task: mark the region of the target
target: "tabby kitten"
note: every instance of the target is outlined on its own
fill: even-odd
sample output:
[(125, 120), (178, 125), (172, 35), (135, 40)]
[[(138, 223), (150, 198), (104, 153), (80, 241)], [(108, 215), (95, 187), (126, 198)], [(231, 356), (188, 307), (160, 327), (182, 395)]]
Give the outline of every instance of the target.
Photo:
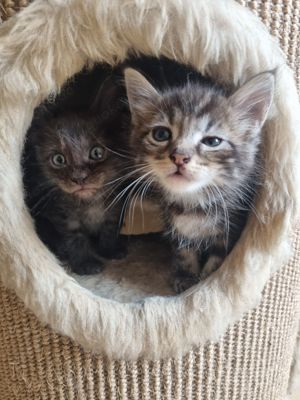
[(162, 211), (167, 233), (171, 239), (174, 249), (174, 285), (176, 292), (180, 293), (199, 281), (218, 268), (237, 240), (245, 223), (258, 178), (258, 153), (261, 140), (261, 129), (265, 121), (272, 102), (274, 87), (274, 72), (264, 72), (254, 77), (230, 95), (218, 86), (205, 82), (188, 83), (180, 87), (174, 87), (158, 91), (136, 70), (128, 68), (125, 72), (125, 80), (129, 105), (132, 117), (131, 145), (136, 155), (136, 164), (145, 166), (143, 171), (161, 197)]
[(126, 254), (126, 249), (118, 234), (122, 225), (121, 204), (116, 203), (111, 207), (115, 195), (111, 183), (120, 177), (120, 172), (127, 163), (127, 157), (117, 151), (125, 146), (122, 140), (120, 121), (120, 115), (109, 120), (100, 115), (85, 113), (62, 112), (57, 115), (48, 117), (36, 122), (30, 130), (24, 158), (24, 182), (27, 195), (26, 200), (36, 225), (37, 232), (46, 245), (54, 252), (61, 261), (67, 264), (73, 272), (80, 274), (92, 274), (100, 271), (103, 267), (104, 258), (120, 258)]

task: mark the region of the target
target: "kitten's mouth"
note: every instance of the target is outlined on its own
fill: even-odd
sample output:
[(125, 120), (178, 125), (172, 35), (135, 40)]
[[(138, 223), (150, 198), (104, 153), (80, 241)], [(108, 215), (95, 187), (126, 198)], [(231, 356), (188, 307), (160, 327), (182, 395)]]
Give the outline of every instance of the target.
[(190, 181), (190, 179), (185, 172), (179, 169), (178, 169), (174, 172), (172, 172), (172, 173), (168, 175), (168, 179), (169, 178), (177, 180), (181, 180)]
[(83, 187), (76, 188), (76, 189), (72, 191), (72, 194), (80, 198), (85, 199), (89, 198), (95, 195), (97, 191), (98, 188), (94, 187), (82, 186)]

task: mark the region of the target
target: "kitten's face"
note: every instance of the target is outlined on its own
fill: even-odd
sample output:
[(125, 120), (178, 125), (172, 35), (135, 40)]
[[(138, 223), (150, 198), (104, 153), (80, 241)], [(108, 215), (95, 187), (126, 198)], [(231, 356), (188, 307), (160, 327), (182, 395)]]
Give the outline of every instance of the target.
[(190, 84), (180, 88), (174, 88), (159, 94), (142, 75), (133, 70), (126, 70), (125, 77), (129, 103), (132, 115), (132, 131), (131, 142), (137, 154), (137, 163), (146, 164), (155, 182), (175, 199), (199, 196), (203, 189), (211, 187), (221, 189), (232, 184), (241, 182), (247, 172), (252, 170), (260, 138), (260, 130), (270, 106), (272, 98), (274, 79), (271, 73), (260, 74), (257, 81), (249, 85), (250, 81), (230, 97), (226, 98), (220, 90), (213, 87)]
[(79, 116), (75, 114), (70, 114), (49, 120), (48, 124), (44, 124), (43, 132), (37, 132), (37, 142), (35, 148), (37, 159), (42, 168), (43, 172), (51, 183), (57, 186), (63, 191), (80, 199), (89, 199), (99, 193), (105, 184), (114, 178), (118, 167), (120, 168), (120, 157), (111, 151), (109, 136), (102, 125), (97, 122), (97, 119), (89, 117)]

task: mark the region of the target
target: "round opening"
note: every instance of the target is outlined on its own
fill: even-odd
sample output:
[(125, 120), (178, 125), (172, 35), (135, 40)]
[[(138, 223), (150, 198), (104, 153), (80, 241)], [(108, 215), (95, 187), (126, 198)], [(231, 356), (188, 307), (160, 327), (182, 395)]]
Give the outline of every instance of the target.
[[(49, 99), (36, 109), (23, 153), (23, 176), (27, 205), (34, 220), (37, 233), (46, 246), (57, 256), (64, 268), (83, 286), (99, 296), (124, 302), (139, 301), (150, 296), (172, 296), (188, 288), (178, 290), (174, 282), (174, 266), (182, 256), (191, 258), (189, 244), (176, 241), (181, 252), (177, 254), (165, 232), (171, 229), (152, 184), (151, 179), (140, 180), (145, 170), (144, 160), (137, 162), (141, 144), (136, 143), (129, 145), (133, 119), (124, 81), (124, 71), (129, 68), (139, 71), (147, 82), (151, 82), (153, 90), (174, 92), (168, 98), (173, 113), (170, 117), (172, 129), (182, 129), (185, 135), (189, 135), (188, 130), (184, 131), (182, 124), (188, 122), (197, 132), (202, 129), (201, 123), (218, 124), (211, 100), (204, 109), (191, 103), (194, 87), (201, 82), (208, 97), (217, 84), (190, 67), (165, 58), (141, 57), (132, 57), (113, 68), (107, 65), (97, 65), (91, 69), (85, 69), (68, 81), (55, 99)], [(241, 232), (252, 204), (254, 190), (247, 190), (247, 199), (240, 204), (244, 208), (239, 230), (234, 239), (235, 244)], [(221, 233), (223, 241), (230, 222), (227, 214), (227, 207), (221, 194), (221, 209), (225, 218)], [(209, 135), (205, 147), (212, 151), (221, 139)], [(159, 126), (156, 130), (156, 146), (169, 131)], [(196, 203), (189, 213), (189, 221), (184, 223), (193, 225), (194, 215), (200, 212)], [(223, 161), (218, 159), (218, 167), (227, 168), (225, 145)], [(185, 88), (187, 99), (178, 99), (178, 88)], [(168, 156), (168, 162), (177, 165), (179, 155)], [(117, 245), (112, 246), (113, 234), (120, 228)], [(187, 285), (191, 287), (201, 279), (201, 273), (191, 271), (198, 278)], [(176, 114), (180, 107), (184, 107), (184, 114), (176, 122)], [(232, 88), (222, 86), (222, 95), (228, 96)], [(143, 122), (147, 126), (147, 110), (141, 110)], [(216, 267), (212, 266), (202, 280), (215, 271)], [(143, 97), (138, 100), (137, 107), (143, 108)], [(160, 118), (165, 117), (154, 103)], [(209, 200), (218, 193), (211, 190)], [(173, 206), (171, 217), (179, 211)], [(99, 202), (98, 191), (105, 200)], [(211, 219), (212, 230), (217, 219)], [(212, 258), (218, 258), (222, 250), (218, 249), (218, 253)], [(210, 214), (214, 204), (205, 211)], [(100, 246), (102, 254), (94, 253)], [(212, 212), (217, 216), (219, 211), (215, 208)], [(209, 118), (211, 111), (214, 119)]]

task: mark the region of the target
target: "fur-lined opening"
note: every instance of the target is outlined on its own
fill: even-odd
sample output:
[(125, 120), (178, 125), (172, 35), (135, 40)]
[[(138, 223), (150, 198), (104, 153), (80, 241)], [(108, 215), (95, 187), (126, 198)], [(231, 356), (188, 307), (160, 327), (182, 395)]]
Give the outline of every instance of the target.
[[(1, 180), (0, 251), (3, 265), (0, 271), (0, 279), (8, 288), (12, 288), (39, 319), (63, 334), (68, 335), (87, 349), (116, 358), (135, 359), (140, 356), (155, 358), (181, 354), (198, 344), (217, 339), (228, 327), (259, 301), (264, 286), (271, 273), (285, 262), (290, 252), (290, 235), (296, 218), (299, 195), (299, 103), (291, 71), (285, 64), (282, 54), (261, 23), (248, 11), (231, 0), (221, 0), (217, 8), (214, 1), (192, 0), (187, 8), (185, 3), (178, 0), (107, 2), (71, 0), (37, 0), (26, 9), (0, 27), (0, 146), (1, 150), (0, 169)], [(256, 206), (258, 217), (252, 214), (238, 243), (218, 271), (191, 291), (176, 297), (152, 297), (142, 302), (123, 304), (96, 296), (85, 290), (60, 267), (55, 258), (44, 246), (34, 232), (33, 223), (24, 204), (20, 163), (25, 134), (32, 118), (34, 108), (51, 93), (57, 93), (65, 81), (89, 63), (106, 62), (112, 65), (123, 60), (130, 51), (154, 56), (163, 55), (193, 66), (198, 70), (221, 82), (232, 84), (242, 83), (256, 73), (278, 67), (275, 101), (264, 131), (264, 152), (267, 172)]]

